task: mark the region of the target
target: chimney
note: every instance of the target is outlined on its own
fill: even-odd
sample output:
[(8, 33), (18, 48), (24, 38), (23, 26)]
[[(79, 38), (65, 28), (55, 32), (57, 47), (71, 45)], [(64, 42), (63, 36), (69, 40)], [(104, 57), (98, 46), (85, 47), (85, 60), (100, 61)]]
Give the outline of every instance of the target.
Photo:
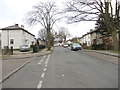
[(20, 27), (24, 29), (24, 25), (20, 25), (22, 26)]
[(18, 26), (18, 24), (14, 24), (17, 26)]

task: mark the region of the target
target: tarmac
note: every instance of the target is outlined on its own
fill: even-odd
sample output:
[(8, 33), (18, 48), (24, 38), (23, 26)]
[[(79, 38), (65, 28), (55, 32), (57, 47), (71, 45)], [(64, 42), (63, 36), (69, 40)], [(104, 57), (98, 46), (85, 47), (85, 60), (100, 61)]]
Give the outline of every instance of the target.
[[(2, 70), (0, 70), (2, 72), (0, 72), (2, 76), (1, 80), (0, 78), (0, 83), (4, 82), (5, 80), (9, 78), (9, 77), (15, 73), (23, 67), (29, 63), (33, 60), (32, 58), (41, 56), (52, 53), (52, 49), (51, 51), (47, 51), (46, 47), (45, 49), (42, 50), (36, 53), (32, 53), (32, 51), (28, 52), (24, 52), (14, 51), (14, 54), (12, 55), (2, 57), (1, 63), (0, 65), (2, 68)], [(102, 54), (109, 55), (111, 56), (120, 58), (120, 54), (114, 53), (108, 51), (102, 50), (104, 51), (92, 50), (88, 50), (84, 49), (81, 51), (86, 52), (93, 52)], [(2, 67), (1, 65), (2, 63)]]
[(52, 53), (52, 49), (51, 51), (49, 51), (45, 48), (46, 49), (43, 49), (40, 51), (36, 53), (32, 53), (32, 51), (28, 52), (22, 52), (16, 51), (12, 52), (15, 54), (11, 55), (7, 55), (2, 57), (2, 60), (0, 60), (1, 64), (0, 62), (0, 66), (2, 67), (2, 70), (0, 70), (0, 83), (4, 82), (5, 80), (9, 78), (9, 77), (15, 73), (23, 67), (32, 61), (34, 57), (37, 57), (46, 55)]

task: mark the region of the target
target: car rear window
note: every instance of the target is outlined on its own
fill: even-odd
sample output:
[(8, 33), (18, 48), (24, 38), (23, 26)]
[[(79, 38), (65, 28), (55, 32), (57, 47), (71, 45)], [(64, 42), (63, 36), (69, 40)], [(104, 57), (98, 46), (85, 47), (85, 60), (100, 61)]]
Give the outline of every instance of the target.
[(79, 44), (75, 43), (74, 42), (73, 46), (81, 46)]
[(28, 47), (28, 45), (22, 45), (19, 47)]

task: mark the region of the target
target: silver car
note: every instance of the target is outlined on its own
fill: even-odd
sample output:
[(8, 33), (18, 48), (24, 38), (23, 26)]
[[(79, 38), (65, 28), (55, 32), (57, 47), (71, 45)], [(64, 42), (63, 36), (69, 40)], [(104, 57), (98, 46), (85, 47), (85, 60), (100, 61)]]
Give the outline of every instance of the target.
[(28, 45), (22, 45), (19, 47), (19, 51), (22, 51), (20, 52), (25, 51), (29, 51), (30, 49)]
[(78, 50), (81, 50), (82, 49), (81, 45), (77, 43), (73, 43), (71, 46), (71, 50), (76, 50), (74, 51)]

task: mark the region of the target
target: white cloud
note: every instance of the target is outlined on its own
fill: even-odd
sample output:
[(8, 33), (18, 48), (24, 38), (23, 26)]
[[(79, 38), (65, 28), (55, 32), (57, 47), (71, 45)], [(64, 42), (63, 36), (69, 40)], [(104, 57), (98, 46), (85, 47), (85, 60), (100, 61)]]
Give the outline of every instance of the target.
[[(6, 27), (12, 25), (16, 23), (21, 24), (23, 24), (25, 27), (25, 29), (29, 30), (29, 31), (37, 36), (38, 30), (40, 30), (42, 28), (41, 25), (36, 26), (32, 27), (28, 27), (28, 24), (27, 26), (23, 20), (25, 19), (25, 17), (26, 13), (30, 11), (33, 8), (31, 7), (35, 5), (40, 1), (44, 1), (42, 0), (0, 0), (0, 14), (1, 12), (0, 19), (0, 28)], [(60, 22), (56, 25), (58, 26), (59, 24), (59, 28), (61, 26), (65, 26), (70, 32), (71, 34), (72, 32), (73, 36), (80, 36), (88, 32), (89, 30), (94, 28), (94, 23), (92, 22), (81, 22), (78, 24), (68, 24), (70, 25), (65, 24), (65, 22)], [(60, 2), (64, 2), (66, 0), (51, 0), (57, 2), (57, 5), (59, 5), (59, 7), (63, 7), (61, 3), (60, 5)]]

